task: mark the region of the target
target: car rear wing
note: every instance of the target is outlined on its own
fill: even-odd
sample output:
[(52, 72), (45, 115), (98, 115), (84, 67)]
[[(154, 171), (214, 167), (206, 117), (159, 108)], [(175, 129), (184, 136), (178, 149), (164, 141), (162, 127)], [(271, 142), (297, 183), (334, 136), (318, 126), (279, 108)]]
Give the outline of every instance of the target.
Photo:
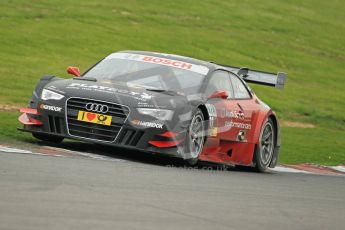
[(278, 72), (277, 74), (263, 71), (253, 70), (252, 70), (248, 68), (243, 68), (230, 66), (226, 66), (222, 65), (231, 71), (238, 74), (243, 80), (249, 83), (259, 84), (268, 86), (272, 86), (278, 88), (282, 88), (284, 87), (287, 76), (287, 74), (283, 72)]

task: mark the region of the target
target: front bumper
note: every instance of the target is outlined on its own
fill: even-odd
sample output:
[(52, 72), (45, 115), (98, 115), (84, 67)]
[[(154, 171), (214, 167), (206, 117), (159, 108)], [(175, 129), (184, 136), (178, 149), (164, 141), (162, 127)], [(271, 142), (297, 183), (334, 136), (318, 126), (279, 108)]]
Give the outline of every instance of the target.
[[(129, 116), (129, 110), (124, 112), (120, 117), (113, 113), (113, 121), (110, 127), (78, 121), (76, 119), (77, 110), (82, 110), (83, 107), (79, 108), (71, 106), (71, 103), (66, 102), (64, 106), (58, 105), (50, 105), (62, 108), (60, 112), (43, 109), (42, 103), (47, 104), (46, 102), (40, 102), (37, 109), (21, 109), (22, 114), (19, 120), (25, 127), (17, 130), (28, 132), (44, 134), (96, 143), (101, 143), (107, 145), (138, 150), (147, 152), (165, 154), (180, 157), (183, 150), (182, 146), (185, 138), (186, 133), (183, 129), (177, 130), (170, 130), (168, 125), (163, 125), (162, 128), (148, 127), (138, 127), (138, 123), (131, 122), (139, 120), (136, 114)], [(140, 117), (146, 121), (147, 117)]]

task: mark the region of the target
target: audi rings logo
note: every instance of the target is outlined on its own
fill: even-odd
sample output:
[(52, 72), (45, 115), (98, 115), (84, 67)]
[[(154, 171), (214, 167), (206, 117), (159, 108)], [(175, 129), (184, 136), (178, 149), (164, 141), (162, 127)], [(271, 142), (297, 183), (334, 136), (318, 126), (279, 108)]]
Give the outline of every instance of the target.
[(103, 113), (107, 113), (109, 111), (109, 107), (106, 105), (99, 104), (93, 103), (88, 103), (87, 105), (86, 103), (85, 109), (89, 111)]

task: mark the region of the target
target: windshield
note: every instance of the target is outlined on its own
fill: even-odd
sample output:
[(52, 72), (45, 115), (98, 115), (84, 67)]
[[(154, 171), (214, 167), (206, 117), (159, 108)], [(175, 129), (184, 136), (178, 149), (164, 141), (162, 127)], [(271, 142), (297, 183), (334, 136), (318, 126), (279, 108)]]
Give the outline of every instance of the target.
[(143, 87), (147, 89), (162, 90), (181, 92), (185, 94), (193, 94), (198, 92), (204, 78), (208, 71), (207, 67), (174, 60), (143, 55), (120, 53), (116, 53), (111, 55), (110, 55), (100, 62), (86, 73), (82, 76), (95, 78), (102, 82), (113, 82), (125, 84), (129, 87)]

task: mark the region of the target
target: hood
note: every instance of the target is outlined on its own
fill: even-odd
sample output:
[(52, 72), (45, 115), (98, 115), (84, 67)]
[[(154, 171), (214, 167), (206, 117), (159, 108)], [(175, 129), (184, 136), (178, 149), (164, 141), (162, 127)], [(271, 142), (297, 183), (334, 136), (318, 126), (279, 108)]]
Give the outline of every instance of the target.
[(167, 93), (168, 92), (157, 92), (149, 91), (142, 87), (129, 87), (120, 82), (119, 83), (109, 82), (96, 82), (79, 79), (68, 79), (64, 80), (61, 80), (48, 83), (45, 88), (64, 95), (66, 99), (73, 97), (86, 98), (121, 104), (126, 105), (131, 107), (166, 108), (170, 109), (185, 105), (187, 102), (187, 97), (183, 95)]

